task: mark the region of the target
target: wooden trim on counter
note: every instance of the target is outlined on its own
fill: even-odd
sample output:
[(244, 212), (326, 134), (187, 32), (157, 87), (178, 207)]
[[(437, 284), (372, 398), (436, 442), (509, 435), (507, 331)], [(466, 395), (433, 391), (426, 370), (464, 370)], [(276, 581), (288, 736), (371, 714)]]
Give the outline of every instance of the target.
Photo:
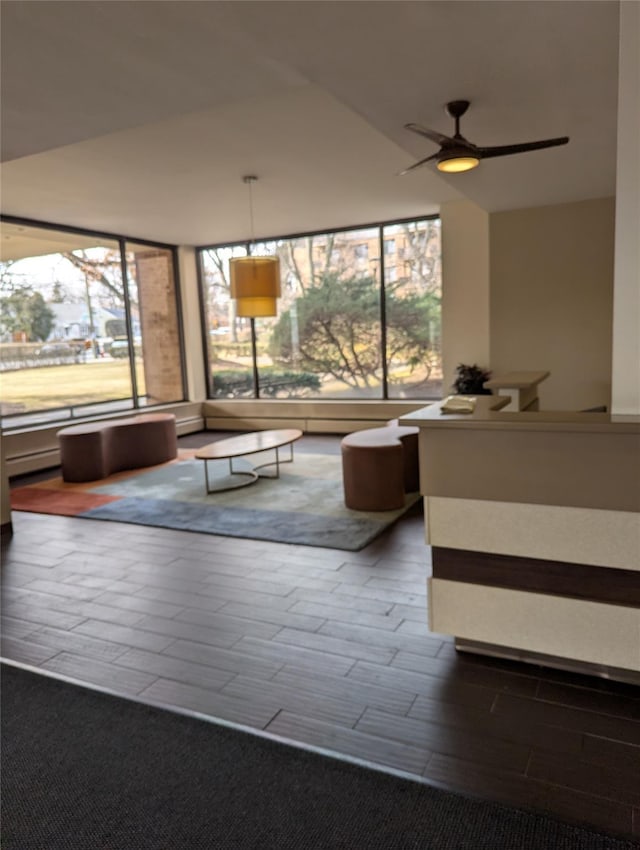
[(640, 608), (640, 572), (629, 570), (490, 553), (439, 547), (432, 547), (433, 578), (519, 590)]

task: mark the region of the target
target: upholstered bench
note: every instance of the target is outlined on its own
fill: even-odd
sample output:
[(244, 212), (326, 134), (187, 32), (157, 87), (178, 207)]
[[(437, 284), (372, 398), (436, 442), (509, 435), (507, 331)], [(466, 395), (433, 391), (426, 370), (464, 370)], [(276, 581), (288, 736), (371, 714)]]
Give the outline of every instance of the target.
[(392, 423), (384, 427), (361, 430), (348, 435), (341, 441), (344, 493), (346, 506), (351, 509), (365, 511), (382, 511), (402, 508), (405, 503), (405, 493), (419, 491), (418, 438), (419, 428), (403, 426)]
[(125, 419), (84, 424), (65, 428), (58, 432), (63, 481), (80, 482), (98, 480), (118, 471), (156, 465), (177, 457), (177, 440), (174, 414), (152, 413)]

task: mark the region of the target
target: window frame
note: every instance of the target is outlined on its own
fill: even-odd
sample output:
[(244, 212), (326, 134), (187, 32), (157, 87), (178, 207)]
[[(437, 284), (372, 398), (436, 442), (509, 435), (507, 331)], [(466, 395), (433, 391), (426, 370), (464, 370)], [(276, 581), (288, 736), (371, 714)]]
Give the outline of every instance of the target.
[[(130, 410), (135, 412), (151, 410), (168, 402), (163, 402), (159, 405), (140, 404), (140, 396), (137, 390), (137, 381), (131, 311), (129, 301), (129, 272), (126, 258), (127, 244), (134, 244), (167, 251), (171, 254), (171, 265), (175, 291), (176, 315), (180, 354), (180, 370), (182, 386), (182, 397), (171, 403), (182, 403), (188, 399), (188, 390), (183, 315), (183, 302), (178, 259), (178, 246), (171, 244), (128, 235), (118, 234), (9, 215), (0, 214), (0, 223), (4, 223), (112, 241), (118, 243), (122, 278), (124, 283), (125, 319), (128, 330), (131, 396), (110, 400), (107, 404), (131, 401), (130, 405), (123, 405), (119, 412)], [(102, 402), (89, 402), (81, 405), (67, 405), (0, 416), (0, 432), (7, 433), (20, 429), (28, 430), (95, 415), (84, 411), (106, 403)], [(19, 422), (12, 428), (11, 421), (33, 416), (34, 422)], [(96, 413), (96, 418), (102, 414)]]
[[(384, 243), (391, 237), (384, 237), (385, 228), (406, 224), (434, 221), (441, 221), (441, 214), (434, 213), (342, 227), (326, 228), (272, 236), (261, 236), (250, 239), (212, 243), (195, 246), (201, 329), (207, 396), (208, 401), (232, 401), (213, 395), (213, 376), (211, 366), (209, 361), (207, 315), (205, 300), (205, 287), (206, 277), (204, 263), (205, 252), (224, 248), (231, 249), (242, 247), (249, 256), (252, 247), (257, 244), (352, 232), (377, 228), (380, 261), (379, 266), (381, 341), (382, 366), (381, 395), (376, 401), (399, 401), (396, 397), (389, 396), (387, 334), (384, 247)], [(297, 402), (342, 401), (346, 404), (359, 400), (355, 398), (343, 399), (322, 396), (306, 399), (291, 399)], [(252, 396), (250, 400), (261, 400), (259, 392), (257, 396)], [(425, 399), (415, 399), (420, 402)]]

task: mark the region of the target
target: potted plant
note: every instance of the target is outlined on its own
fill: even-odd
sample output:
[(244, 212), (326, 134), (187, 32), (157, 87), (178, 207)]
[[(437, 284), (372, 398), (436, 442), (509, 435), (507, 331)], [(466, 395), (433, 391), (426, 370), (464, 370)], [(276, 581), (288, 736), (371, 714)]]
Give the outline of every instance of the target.
[(491, 372), (480, 367), (475, 364), (469, 365), (460, 363), (456, 368), (456, 379), (453, 384), (452, 387), (456, 394), (465, 395), (490, 395), (492, 391), (483, 386), (485, 381), (489, 380), (491, 376)]

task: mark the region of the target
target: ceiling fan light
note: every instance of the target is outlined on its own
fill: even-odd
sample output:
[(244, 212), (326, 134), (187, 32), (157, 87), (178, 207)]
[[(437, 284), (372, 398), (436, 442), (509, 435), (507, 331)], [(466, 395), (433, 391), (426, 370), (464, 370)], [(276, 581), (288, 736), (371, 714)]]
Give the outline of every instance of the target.
[(458, 173), (468, 171), (473, 169), (479, 165), (480, 160), (476, 157), (468, 155), (461, 156), (455, 155), (448, 157), (439, 159), (437, 163), (438, 170), (448, 173)]

